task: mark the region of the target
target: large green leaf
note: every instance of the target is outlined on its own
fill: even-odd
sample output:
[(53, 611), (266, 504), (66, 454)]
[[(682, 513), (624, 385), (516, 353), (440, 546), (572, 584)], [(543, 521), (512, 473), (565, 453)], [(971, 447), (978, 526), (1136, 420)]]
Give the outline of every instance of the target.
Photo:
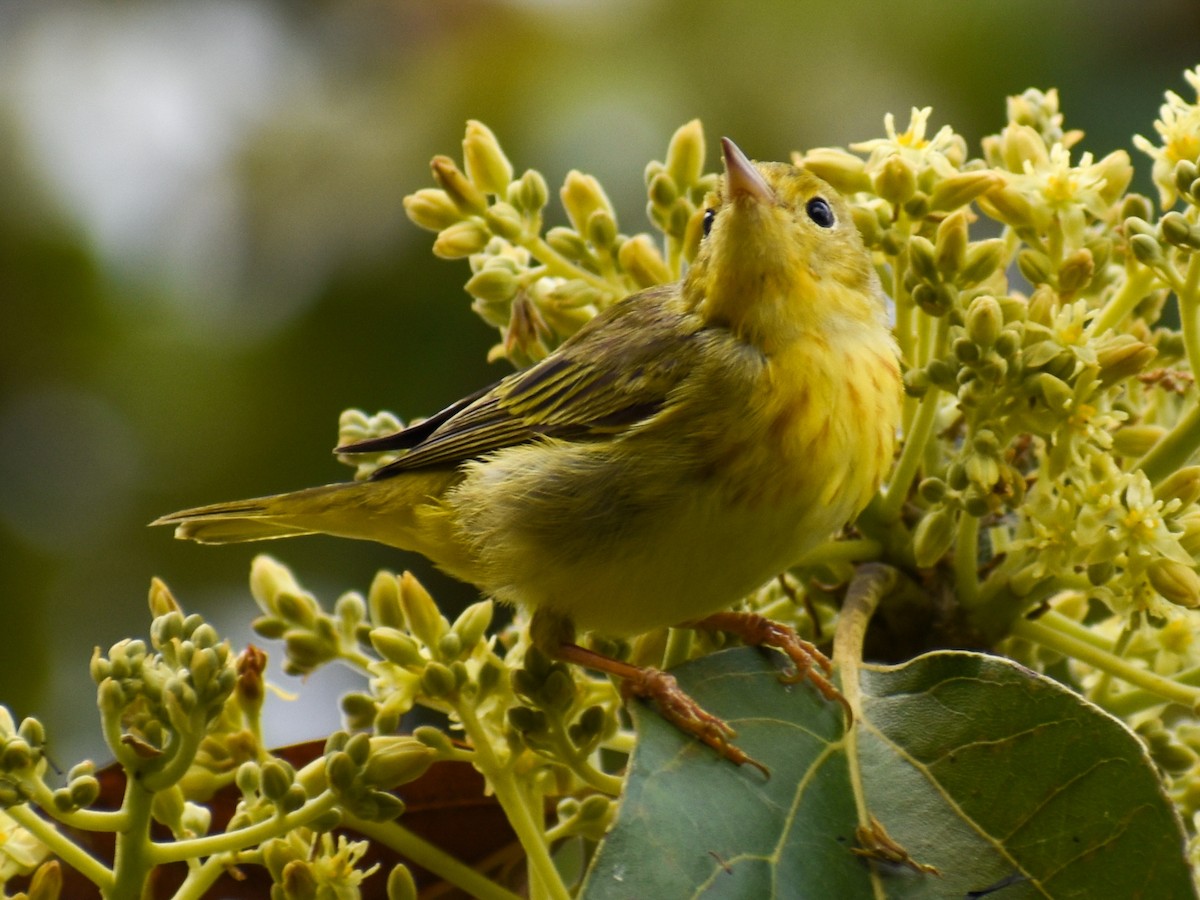
[[(965, 652), (935, 652), (898, 667), (865, 666), (861, 672), (862, 712), (852, 735), (844, 733), (841, 710), (807, 687), (782, 685), (772, 656), (747, 648), (716, 654), (677, 669), (680, 684), (707, 709), (726, 718), (739, 732), (738, 745), (771, 768), (769, 781), (749, 765), (738, 769), (643, 708), (635, 710), (640, 736), (617, 821), (600, 850), (581, 895), (590, 899), (691, 897), (908, 898), (1196, 898), (1180, 823), (1140, 742), (1121, 723), (1051, 680), (1000, 658)], [(915, 863), (936, 866), (939, 875), (896, 863), (870, 861), (855, 853), (857, 827), (871, 814)]]

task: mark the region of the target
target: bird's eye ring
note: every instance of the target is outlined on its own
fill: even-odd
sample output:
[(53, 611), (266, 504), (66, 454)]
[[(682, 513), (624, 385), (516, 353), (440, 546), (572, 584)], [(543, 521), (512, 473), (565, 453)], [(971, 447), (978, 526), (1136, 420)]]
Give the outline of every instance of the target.
[(703, 235), (707, 237), (711, 229), (714, 218), (716, 213), (715, 209), (709, 208), (704, 211), (702, 225)]
[(836, 220), (832, 209), (828, 202), (823, 197), (815, 197), (806, 203), (806, 211), (809, 217), (814, 223), (823, 228), (832, 228)]

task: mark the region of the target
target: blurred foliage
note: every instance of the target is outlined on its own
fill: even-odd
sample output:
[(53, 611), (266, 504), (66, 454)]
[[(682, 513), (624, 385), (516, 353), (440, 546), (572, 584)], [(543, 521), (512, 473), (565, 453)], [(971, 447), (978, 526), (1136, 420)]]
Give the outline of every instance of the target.
[[(60, 735), (93, 703), (78, 659), (142, 626), (136, 598), (151, 571), (193, 587), (189, 594), (226, 633), (245, 620), (245, 610), (221, 611), (224, 598), (239, 598), (253, 547), (206, 554), (143, 528), (157, 513), (208, 500), (281, 490), (344, 477), (328, 453), (338, 412), (349, 406), (420, 416), (504, 373), (483, 361), (496, 336), (480, 325), (461, 292), (461, 271), (431, 258), (427, 236), (405, 221), (400, 198), (427, 183), (425, 159), (458, 146), (464, 119), (486, 119), (514, 159), (536, 160), (552, 185), (574, 164), (601, 178), (620, 216), (633, 221), (643, 206), (642, 163), (657, 154), (676, 124), (696, 115), (758, 158), (782, 158), (796, 146), (842, 145), (876, 131), (883, 112), (930, 104), (972, 144), (1002, 125), (996, 99), (1031, 86), (1057, 86), (1097, 157), (1150, 130), (1162, 90), (1194, 63), (1200, 6), (1184, 0), (1069, 2), (986, 0), (950, 12), (944, 4), (761, 3), (751, 8), (714, 2), (498, 2), (269, 4), (265, 2), (57, 4), (12, 0), (0, 7), (0, 302), (7, 314), (0, 335), (0, 575), (2, 621), (23, 638), (0, 656), (0, 696), (20, 716), (37, 708)], [(290, 559), (316, 588), (324, 571), (364, 583), (380, 567), (413, 567), (443, 601), (475, 596), (386, 548), (314, 538)], [(331, 731), (335, 723), (310, 721), (279, 740)]]

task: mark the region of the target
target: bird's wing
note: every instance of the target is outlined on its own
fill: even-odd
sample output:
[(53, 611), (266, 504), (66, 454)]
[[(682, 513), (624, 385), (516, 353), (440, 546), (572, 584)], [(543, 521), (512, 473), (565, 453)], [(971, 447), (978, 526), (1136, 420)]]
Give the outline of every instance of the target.
[(670, 393), (692, 370), (699, 348), (693, 339), (699, 326), (672, 302), (679, 286), (667, 285), (638, 293), (600, 314), (548, 358), (444, 409), (429, 419), (391, 435), (338, 448), (339, 452), (372, 452), (401, 449), (409, 451), (374, 474), (376, 478), (424, 467), (458, 463), (504, 447), (543, 437), (582, 440), (618, 434), (661, 409)]

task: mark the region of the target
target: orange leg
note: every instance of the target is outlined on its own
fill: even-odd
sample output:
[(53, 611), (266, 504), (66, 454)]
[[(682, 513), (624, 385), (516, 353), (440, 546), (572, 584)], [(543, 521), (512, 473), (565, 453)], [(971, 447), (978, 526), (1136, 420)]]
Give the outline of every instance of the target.
[(686, 734), (691, 735), (712, 748), (723, 757), (738, 765), (747, 764), (753, 766), (769, 777), (769, 770), (732, 743), (736, 733), (726, 722), (706, 711), (678, 686), (676, 679), (666, 672), (650, 667), (641, 667), (620, 661), (572, 643), (563, 642), (556, 649), (554, 655), (561, 660), (613, 675), (622, 680), (622, 695), (640, 697), (653, 701), (664, 719)]
[(832, 673), (832, 662), (812, 644), (800, 638), (791, 627), (773, 621), (757, 613), (738, 611), (727, 611), (710, 615), (700, 620), (685, 623), (685, 627), (714, 631), (722, 631), (736, 635), (749, 645), (774, 647), (784, 653), (792, 662), (795, 671), (782, 677), (784, 683), (797, 683), (807, 678), (827, 700), (836, 701), (842, 705), (850, 722), (854, 718), (848, 702), (827, 676)]

